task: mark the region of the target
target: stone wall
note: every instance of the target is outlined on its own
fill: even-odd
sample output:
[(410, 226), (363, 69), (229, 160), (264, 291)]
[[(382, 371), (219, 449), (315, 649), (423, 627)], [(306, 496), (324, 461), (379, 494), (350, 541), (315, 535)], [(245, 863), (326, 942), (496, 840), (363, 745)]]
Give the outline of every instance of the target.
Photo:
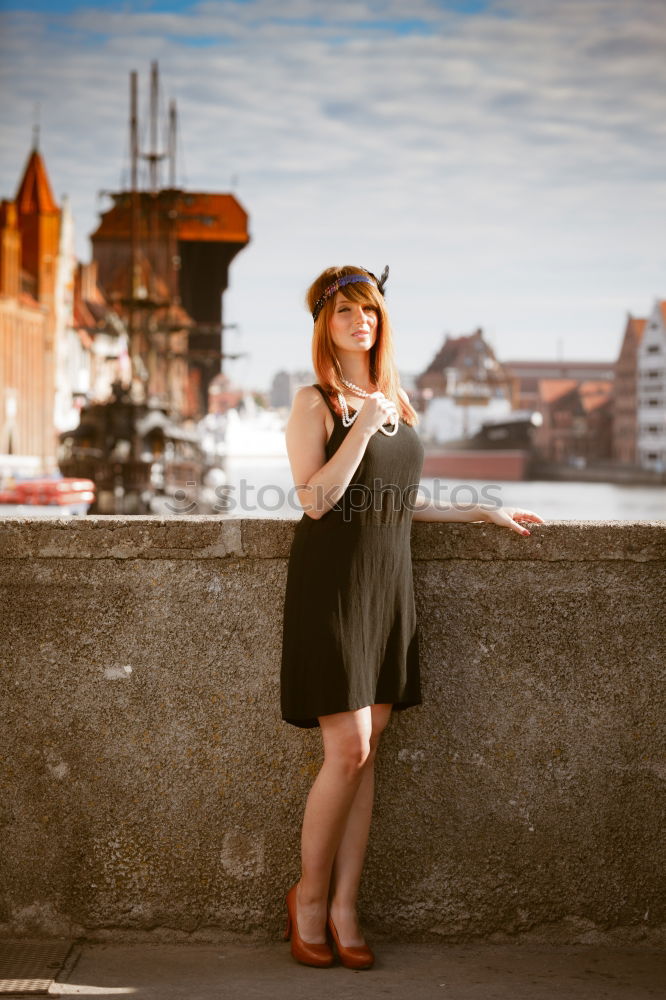
[[(279, 667), (282, 605), (293, 522), (199, 517), (164, 519), (99, 517), (64, 521), (7, 519), (0, 523), (3, 598), (0, 643), (0, 700), (3, 734), (0, 773), (0, 930), (6, 934), (168, 935), (190, 939), (236, 935), (273, 938), (283, 929), (283, 896), (298, 874), (299, 831), (304, 801), (320, 762), (320, 735), (283, 724), (279, 714)], [(368, 933), (426, 940), (533, 938), (551, 941), (666, 941), (666, 745), (664, 609), (666, 593), (666, 523), (574, 522), (535, 526), (529, 539), (495, 526), (413, 523), (412, 542), (422, 658), (424, 705), (393, 716), (377, 760), (377, 801), (360, 903)]]

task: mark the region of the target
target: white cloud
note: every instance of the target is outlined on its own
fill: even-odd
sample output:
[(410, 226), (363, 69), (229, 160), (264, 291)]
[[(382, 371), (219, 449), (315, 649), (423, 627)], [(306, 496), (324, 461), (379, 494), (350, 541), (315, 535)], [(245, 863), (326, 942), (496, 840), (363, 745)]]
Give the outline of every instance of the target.
[(351, 260), (375, 269), (391, 262), (390, 292), (402, 367), (414, 371), (426, 363), (444, 329), (461, 332), (479, 324), (493, 329), (500, 354), (554, 354), (556, 336), (563, 336), (572, 353), (613, 357), (626, 308), (642, 313), (663, 289), (666, 127), (666, 5), (652, 0), (507, 0), (469, 18), (444, 10), (433, 0), (415, 0), (408, 15), (424, 27), (400, 36), (390, 23), (406, 15), (398, 1), (324, 5), (313, 0), (202, 3), (185, 14), (108, 12), (88, 7), (74, 15), (44, 20), (32, 14), (4, 15), (0, 81), (12, 98), (3, 111), (4, 152), (0, 164), (0, 187), (12, 194), (28, 150), (34, 101), (42, 105), (42, 144), (55, 191), (72, 195), (81, 251), (96, 222), (96, 191), (118, 186), (127, 146), (127, 81), (129, 69), (139, 68), (145, 105), (148, 60), (159, 58), (166, 95), (178, 98), (187, 185), (225, 191), (233, 174), (239, 177), (238, 196), (250, 213), (253, 242), (233, 263), (226, 318), (241, 323), (255, 383), (265, 385), (277, 366), (302, 367), (309, 359), (309, 323), (302, 307), (303, 290), (318, 268)]

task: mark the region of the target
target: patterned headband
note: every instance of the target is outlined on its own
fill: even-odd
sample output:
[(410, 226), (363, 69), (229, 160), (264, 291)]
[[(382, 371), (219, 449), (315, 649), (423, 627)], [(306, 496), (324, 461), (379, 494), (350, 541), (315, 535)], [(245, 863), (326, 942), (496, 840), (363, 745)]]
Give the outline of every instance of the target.
[(315, 322), (326, 301), (333, 295), (343, 287), (349, 284), (361, 282), (366, 283), (375, 283), (381, 294), (384, 295), (384, 286), (388, 277), (389, 269), (388, 264), (382, 273), (381, 277), (379, 281), (371, 271), (364, 274), (359, 273), (343, 276), (326, 288), (324, 292), (315, 305), (312, 315)]

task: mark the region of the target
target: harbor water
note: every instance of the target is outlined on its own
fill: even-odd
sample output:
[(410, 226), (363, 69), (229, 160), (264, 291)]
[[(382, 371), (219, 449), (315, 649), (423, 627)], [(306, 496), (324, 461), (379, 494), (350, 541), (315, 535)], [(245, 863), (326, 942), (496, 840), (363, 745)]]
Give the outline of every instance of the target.
[[(424, 493), (432, 499), (455, 503), (484, 502), (519, 507), (533, 511), (548, 521), (577, 520), (666, 520), (666, 487), (656, 486), (550, 481), (503, 482), (487, 483), (477, 480), (459, 482), (423, 478), (420, 483)], [(297, 519), (303, 515), (296, 496), (290, 468), (287, 459), (276, 458), (250, 462), (231, 460), (227, 467), (229, 497), (232, 504), (227, 516), (238, 517), (275, 517)]]
[[(478, 480), (459, 481), (425, 478), (419, 484), (427, 497), (439, 502), (464, 504), (479, 502), (518, 507), (538, 513), (546, 521), (584, 520), (605, 521), (666, 520), (666, 487), (658, 486), (550, 481), (500, 482), (488, 483)], [(218, 488), (212, 496), (213, 509), (202, 509), (190, 501), (169, 499), (156, 501), (153, 508), (155, 516), (183, 516), (212, 513), (227, 518), (277, 518), (298, 520), (304, 512), (298, 501), (288, 460), (282, 456), (278, 457), (227, 460), (226, 485)], [(43, 517), (85, 516), (85, 509), (70, 510), (61, 508), (0, 504), (0, 516)]]

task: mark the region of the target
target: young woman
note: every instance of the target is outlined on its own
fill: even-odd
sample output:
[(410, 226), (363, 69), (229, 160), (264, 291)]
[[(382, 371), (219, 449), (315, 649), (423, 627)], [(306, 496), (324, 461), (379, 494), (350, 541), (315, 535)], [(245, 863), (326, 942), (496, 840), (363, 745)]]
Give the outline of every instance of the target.
[(324, 761), (306, 802), (301, 839), (301, 880), (287, 893), (287, 937), (295, 959), (309, 965), (327, 967), (335, 960), (325, 931), (329, 930), (343, 966), (370, 969), (375, 959), (359, 927), (356, 903), (369, 833), (373, 801), (373, 765), (379, 739), (392, 713), (421, 703), (418, 646), (409, 537), (412, 519), (436, 521), (491, 521), (528, 536), (520, 521), (542, 522), (538, 515), (521, 509), (426, 502), (418, 491), (424, 448), (414, 428), (418, 418), (400, 384), (394, 359), (391, 328), (383, 297), (388, 267), (379, 280), (363, 268), (349, 266), (325, 270), (310, 287), (306, 300), (314, 320), (312, 359), (318, 382), (296, 392), (286, 431), (287, 450), (303, 516), (297, 524), (289, 560), (284, 610), (281, 679), (281, 718), (298, 727), (321, 727)]

